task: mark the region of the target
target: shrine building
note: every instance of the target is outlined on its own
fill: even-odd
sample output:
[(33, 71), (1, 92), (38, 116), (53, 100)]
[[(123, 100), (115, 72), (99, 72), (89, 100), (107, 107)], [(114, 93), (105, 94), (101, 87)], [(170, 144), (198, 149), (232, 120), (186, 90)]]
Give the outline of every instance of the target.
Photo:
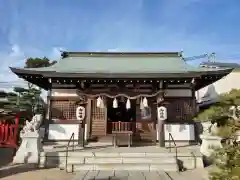
[[(195, 95), (196, 91), (220, 79), (230, 73), (233, 69), (219, 68), (212, 69), (192, 67), (184, 61), (181, 53), (175, 52), (67, 52), (63, 52), (62, 57), (58, 62), (50, 67), (36, 68), (19, 68), (11, 67), (11, 71), (19, 77), (48, 91), (48, 111), (45, 122), (45, 141), (68, 141), (73, 132), (76, 140), (81, 137), (80, 130), (84, 126), (84, 135), (86, 139), (90, 139), (94, 137), (98, 139), (109, 136), (116, 131), (127, 132), (131, 131), (135, 141), (139, 140), (154, 141), (158, 140), (157, 125), (161, 120), (161, 116), (165, 116), (162, 135), (166, 141), (170, 132), (176, 141), (196, 142), (196, 135), (194, 123), (192, 119), (197, 113), (197, 107)], [(158, 107), (166, 107), (167, 112), (158, 112)]]

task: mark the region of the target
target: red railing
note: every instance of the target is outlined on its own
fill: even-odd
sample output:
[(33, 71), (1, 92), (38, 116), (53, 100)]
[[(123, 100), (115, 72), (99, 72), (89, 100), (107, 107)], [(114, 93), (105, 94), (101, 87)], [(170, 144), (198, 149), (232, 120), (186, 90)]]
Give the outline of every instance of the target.
[(112, 132), (126, 132), (133, 131), (134, 124), (131, 122), (111, 122)]
[(1, 123), (0, 121), (0, 147), (17, 148), (18, 131), (19, 125), (19, 117), (16, 117), (15, 124)]

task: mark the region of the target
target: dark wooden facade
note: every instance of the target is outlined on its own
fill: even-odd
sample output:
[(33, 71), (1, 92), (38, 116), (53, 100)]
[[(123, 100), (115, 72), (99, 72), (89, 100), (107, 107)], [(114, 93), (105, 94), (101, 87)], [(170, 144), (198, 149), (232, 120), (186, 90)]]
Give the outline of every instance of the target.
[[(134, 80), (123, 81), (122, 84), (118, 85), (119, 81), (114, 83), (112, 79), (109, 84), (96, 81), (96, 83), (91, 84), (91, 80), (88, 80), (89, 84), (83, 85), (77, 89), (70, 86), (72, 92), (76, 92), (77, 96), (69, 96), (65, 95), (59, 96), (55, 95), (50, 97), (51, 101), (50, 106), (51, 115), (50, 119), (57, 121), (60, 123), (70, 123), (69, 120), (73, 123), (80, 123), (76, 121), (76, 109), (81, 96), (85, 96), (85, 100), (88, 100), (86, 107), (90, 113), (87, 118), (91, 120), (85, 122), (89, 125), (88, 135), (89, 137), (94, 136), (102, 137), (112, 133), (108, 129), (112, 127), (112, 122), (108, 120), (108, 111), (111, 111), (107, 107), (107, 101), (113, 101), (112, 97), (118, 96), (118, 99), (123, 99), (126, 104), (127, 97), (132, 98), (131, 103), (134, 106), (135, 116), (132, 122), (134, 134), (136, 138), (144, 140), (156, 140), (157, 110), (157, 106), (161, 104), (167, 107), (168, 111), (168, 118), (167, 122), (186, 122), (194, 116), (196, 112), (196, 104), (194, 92), (194, 84), (191, 84), (191, 80), (186, 80), (171, 82), (169, 80), (169, 85), (166, 80), (165, 83), (160, 80)], [(148, 101), (148, 108), (150, 116), (144, 119), (141, 118), (140, 101), (141, 96), (149, 96)], [(67, 94), (68, 92), (66, 86), (59, 83), (54, 86), (57, 88), (53, 88), (52, 91), (62, 90)], [(105, 107), (101, 108), (97, 108), (97, 97), (102, 95)], [(175, 91), (175, 94), (167, 94), (167, 91)], [(186, 91), (190, 93), (181, 94), (180, 91)], [(161, 102), (157, 102), (159, 97), (162, 98)]]

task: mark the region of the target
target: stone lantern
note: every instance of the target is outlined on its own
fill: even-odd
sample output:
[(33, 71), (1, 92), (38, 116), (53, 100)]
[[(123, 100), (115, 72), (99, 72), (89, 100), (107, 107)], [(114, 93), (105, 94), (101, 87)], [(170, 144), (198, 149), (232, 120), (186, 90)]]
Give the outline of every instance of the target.
[(230, 116), (232, 119), (233, 119), (235, 128), (236, 128), (235, 134), (236, 140), (237, 141), (239, 142), (240, 140), (240, 106), (232, 106), (229, 108)]

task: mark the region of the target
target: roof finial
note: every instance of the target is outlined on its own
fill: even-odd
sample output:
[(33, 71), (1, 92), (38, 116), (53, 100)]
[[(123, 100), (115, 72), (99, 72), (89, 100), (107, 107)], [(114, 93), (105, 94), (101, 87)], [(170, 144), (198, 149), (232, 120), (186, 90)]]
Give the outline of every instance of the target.
[(61, 55), (63, 59), (64, 58), (68, 57), (68, 53), (65, 51), (61, 51)]
[(179, 56), (182, 57), (183, 57), (183, 51), (182, 49), (179, 53)]

